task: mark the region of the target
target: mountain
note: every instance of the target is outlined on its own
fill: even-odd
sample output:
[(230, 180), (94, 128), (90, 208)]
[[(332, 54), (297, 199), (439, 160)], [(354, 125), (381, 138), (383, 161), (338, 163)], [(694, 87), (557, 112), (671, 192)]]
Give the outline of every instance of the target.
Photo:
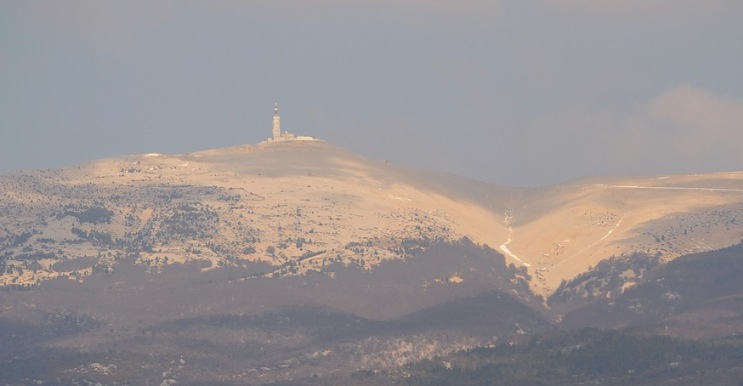
[[(663, 263), (658, 259), (639, 255), (602, 261), (597, 267), (562, 285), (549, 299), (552, 309), (569, 307), (557, 329), (544, 329), (529, 336), (519, 344), (503, 344), (450, 353), (444, 356), (417, 362), (409, 367), (405, 378), (365, 372), (360, 375), (367, 384), (444, 385), (474, 385), (487, 384), (510, 385), (564, 385), (587, 384), (630, 385), (739, 385), (743, 370), (740, 365), (743, 355), (743, 243), (728, 248), (691, 254)], [(643, 270), (632, 287), (618, 292), (619, 275)]]
[[(534, 334), (582, 327), (623, 328), (642, 326), (652, 333), (663, 333), (673, 319), (678, 333), (698, 331), (703, 319), (681, 323), (687, 315), (703, 315), (713, 304), (724, 310), (738, 306), (739, 287), (726, 285), (680, 307), (677, 298), (695, 299), (684, 287), (699, 269), (687, 261), (716, 261), (716, 250), (738, 259), (743, 235), (743, 173), (589, 179), (538, 188), (503, 187), (448, 174), (405, 167), (360, 156), (320, 141), (278, 141), (176, 155), (149, 154), (110, 158), (66, 168), (0, 175), (0, 336), (6, 344), (0, 351), (0, 360), (14, 365), (0, 372), (0, 380), (10, 384), (40, 381), (139, 384), (189, 380), (193, 383), (261, 384), (351, 378), (359, 369), (404, 377), (403, 365), (462, 350), (518, 343)], [(715, 320), (721, 335), (735, 333), (743, 324), (736, 312), (721, 312)], [(638, 304), (653, 304), (658, 313), (637, 313)]]
[[(103, 160), (71, 168), (3, 176), (2, 185), (2, 237), (6, 266), (17, 268), (2, 278), (4, 284), (34, 284), (63, 274), (84, 276), (98, 263), (109, 266), (128, 253), (137, 253), (139, 262), (154, 266), (200, 260), (213, 267), (247, 261), (269, 263), (274, 276), (322, 270), (323, 265), (338, 262), (372, 265), (404, 257), (428, 242), (458, 240), (465, 236), (478, 243), (486, 243), (505, 231), (499, 214), (506, 210), (499, 198), (511, 196), (514, 191), (449, 175), (408, 169), (364, 158), (321, 142), (285, 142), (207, 151), (176, 156), (154, 154)], [(20, 276), (16, 269), (27, 272)]]
[[(721, 250), (702, 252), (680, 257), (666, 264), (659, 264), (646, 268), (642, 276), (635, 285), (613, 295), (609, 294), (595, 297), (584, 306), (575, 308), (566, 314), (564, 321), (565, 326), (584, 326), (608, 328), (621, 328), (631, 326), (639, 326), (665, 334), (685, 338), (714, 337), (739, 334), (743, 329), (743, 243)], [(565, 284), (559, 294), (570, 293), (571, 288), (582, 286), (596, 278), (604, 278), (612, 276), (600, 271), (583, 274), (573, 281)], [(555, 302), (566, 302), (565, 296), (553, 296)]]
[(743, 239), (743, 174), (738, 173), (642, 178), (593, 179), (540, 188), (513, 188), (497, 186), (451, 175), (397, 166), (365, 158), (322, 142), (296, 141), (258, 144), (178, 155), (149, 154), (101, 160), (70, 168), (3, 175), (0, 186), (3, 269), (2, 284), (33, 284), (62, 275), (85, 276), (95, 268), (106, 269), (128, 253), (136, 253), (138, 261), (153, 266), (190, 261), (203, 261), (213, 267), (247, 261), (272, 264), (274, 276), (322, 270), (323, 262), (359, 263), (370, 269), (381, 262), (401, 258), (433, 241), (454, 241), (465, 237), (477, 244), (497, 248), (514, 265), (528, 268), (532, 275), (532, 290), (547, 297), (565, 280), (569, 280), (608, 257), (635, 254), (660, 255), (664, 262), (685, 254), (731, 246)]

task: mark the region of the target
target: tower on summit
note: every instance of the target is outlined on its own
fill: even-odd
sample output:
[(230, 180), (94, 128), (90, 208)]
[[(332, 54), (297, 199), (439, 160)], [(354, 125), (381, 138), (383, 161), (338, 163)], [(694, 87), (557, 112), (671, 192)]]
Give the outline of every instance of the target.
[(280, 123), (280, 117), (279, 113), (278, 102), (275, 102), (274, 107), (273, 120), (272, 133), (271, 137), (268, 138), (266, 142), (276, 142), (299, 141), (321, 141), (315, 138), (307, 136), (296, 136), (290, 132), (286, 131), (282, 133)]
[(277, 141), (281, 140), (280, 117), (279, 115), (278, 102), (275, 102), (273, 119), (272, 140)]

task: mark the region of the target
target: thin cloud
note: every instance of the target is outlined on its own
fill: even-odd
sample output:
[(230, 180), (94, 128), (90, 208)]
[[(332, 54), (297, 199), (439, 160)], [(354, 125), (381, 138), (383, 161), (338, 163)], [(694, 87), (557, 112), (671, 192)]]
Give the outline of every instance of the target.
[(619, 157), (624, 157), (628, 164), (634, 163), (633, 169), (642, 168), (649, 172), (673, 171), (702, 172), (720, 171), (740, 168), (743, 157), (743, 101), (727, 97), (716, 95), (709, 91), (686, 84), (682, 84), (660, 94), (648, 102), (644, 111), (629, 119), (620, 137), (613, 137), (618, 142), (614, 153)]
[[(22, 3), (21, 13), (27, 20), (66, 35), (97, 49), (122, 53), (128, 51), (137, 39), (145, 39), (153, 27), (163, 23), (185, 8), (206, 10), (240, 15), (249, 20), (259, 19), (269, 21), (303, 23), (322, 23), (332, 19), (349, 20), (387, 19), (431, 28), (458, 30), (473, 19), (487, 17), (497, 9), (497, 1), (470, 1), (459, 4), (443, 0), (416, 0), (401, 2), (390, 0), (373, 1), (367, 0), (351, 2), (332, 0), (319, 0), (310, 2), (297, 0), (273, 1), (249, 1), (219, 0), (207, 2), (198, 2), (163, 0), (154, 1), (136, 0), (114, 2), (94, 0), (75, 0), (71, 1), (30, 1)], [(447, 25), (453, 21), (458, 21), (456, 26)]]
[(560, 111), (539, 120), (536, 126), (550, 128), (541, 134), (551, 146), (563, 147), (559, 152), (549, 153), (551, 149), (532, 137), (530, 145), (557, 160), (563, 154), (571, 154), (560, 162), (588, 174), (625, 174), (688, 173), (722, 171), (740, 168), (743, 163), (743, 100), (718, 95), (706, 90), (687, 84), (681, 84), (649, 98), (633, 107), (625, 106), (618, 109), (611, 107)]
[(317, 0), (310, 2), (303, 0), (285, 0), (280, 2), (269, 0), (254, 1), (248, 2), (237, 0), (218, 0), (207, 3), (209, 7), (235, 10), (239, 9), (260, 11), (269, 10), (287, 14), (314, 12), (326, 13), (333, 10), (340, 10), (347, 11), (352, 9), (369, 10), (428, 12), (434, 11), (477, 14), (492, 11), (498, 8), (498, 1), (490, 0), (484, 0), (461, 2), (453, 2), (446, 0), (410, 0), (403, 2), (395, 0), (362, 0), (353, 2), (334, 0)]
[(545, 0), (547, 3), (559, 6), (590, 9), (617, 12), (666, 12), (670, 10), (695, 11), (717, 11), (723, 8), (734, 6), (738, 6), (740, 2), (736, 0), (708, 0), (704, 1), (692, 0)]
[[(218, 0), (193, 4), (197, 6), (250, 18), (257, 19), (280, 20), (281, 22), (304, 23), (322, 23), (338, 20), (348, 21), (355, 20), (362, 22), (385, 20), (428, 28), (447, 29), (463, 28), (492, 16), (499, 10), (499, 0), (454, 2), (446, 0), (413, 0), (401, 2), (396, 0), (361, 0), (357, 1), (319, 0), (314, 1), (294, 0), (275, 1), (269, 0), (250, 1), (230, 0)], [(448, 25), (455, 22), (455, 26)]]
[(740, 139), (743, 134), (743, 100), (718, 96), (700, 88), (696, 88), (688, 84), (683, 84), (662, 94), (650, 103), (649, 110), (651, 116), (660, 120), (672, 123), (706, 137), (712, 136), (730, 139)]
[(92, 0), (76, 0), (74, 1), (31, 1), (24, 3), (21, 12), (27, 19), (63, 34), (67, 35), (97, 49), (122, 53), (128, 51), (136, 39), (145, 37), (146, 29), (163, 22), (173, 15), (173, 2), (169, 0), (148, 1), (134, 0), (115, 2)]

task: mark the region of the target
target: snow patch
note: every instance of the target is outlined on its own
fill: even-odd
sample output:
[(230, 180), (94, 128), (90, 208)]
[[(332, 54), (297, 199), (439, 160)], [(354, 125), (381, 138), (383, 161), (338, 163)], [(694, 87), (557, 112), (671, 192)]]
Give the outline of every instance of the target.
[(520, 257), (511, 252), (508, 246), (512, 241), (512, 236), (513, 231), (511, 226), (510, 228), (510, 221), (512, 217), (510, 211), (505, 212), (505, 217), (504, 221), (506, 225), (509, 225), (509, 235), (507, 241), (499, 246), (502, 252), (503, 252), (508, 256), (525, 266), (530, 267), (531, 265), (522, 260)]
[(717, 188), (692, 187), (656, 186), (627, 185), (626, 185), (608, 185), (609, 188), (630, 189), (636, 189), (659, 190), (671, 190), (694, 191), (717, 192), (724, 192), (743, 193), (743, 189)]
[(613, 233), (614, 230), (618, 228), (622, 221), (622, 219), (620, 219), (615, 226), (608, 231), (599, 241), (603, 241), (604, 240)]

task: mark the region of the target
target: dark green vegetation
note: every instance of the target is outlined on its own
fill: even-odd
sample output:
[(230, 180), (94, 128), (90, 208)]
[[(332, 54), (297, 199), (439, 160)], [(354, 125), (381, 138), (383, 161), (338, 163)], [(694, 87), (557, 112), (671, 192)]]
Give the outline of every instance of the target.
[[(527, 385), (567, 385), (586, 384), (621, 385), (740, 385), (743, 378), (743, 336), (734, 336), (706, 342), (682, 341), (663, 336), (638, 334), (625, 331), (604, 331), (593, 329), (577, 330), (539, 335), (522, 344), (504, 344), (491, 348), (480, 348), (421, 362), (406, 368), (409, 376), (402, 380), (392, 377), (397, 385), (424, 386)], [(389, 375), (375, 375), (367, 372), (354, 374), (356, 378), (379, 381)]]
[[(581, 294), (580, 288), (600, 289), (599, 283), (613, 284), (618, 272), (638, 271), (634, 287), (621, 291), (612, 290), (571, 303), (562, 295), (549, 300), (554, 304), (572, 305), (560, 323), (540, 305), (540, 300), (529, 296), (523, 272), (505, 265), (502, 256), (464, 240), (457, 244), (434, 244), (403, 261), (390, 261), (369, 272), (355, 265), (329, 264), (323, 272), (272, 279), (261, 276), (271, 267), (263, 264), (215, 268), (204, 272), (201, 264), (174, 265), (155, 270), (128, 257), (80, 281), (66, 278), (47, 281), (38, 287), (19, 289), (5, 287), (0, 293), (0, 380), (4, 384), (27, 384), (39, 381), (48, 384), (163, 384), (334, 385), (565, 385), (586, 384), (623, 385), (740, 385), (743, 369), (743, 245), (684, 257), (667, 264), (635, 257), (631, 260), (611, 260), (560, 288), (562, 294)], [(457, 286), (445, 281), (454, 271), (466, 280)]]
[[(685, 337), (694, 337), (728, 335), (742, 332), (743, 320), (743, 243), (728, 248), (680, 257), (666, 264), (650, 265), (643, 263), (642, 276), (635, 280), (635, 285), (623, 291), (618, 291), (592, 299), (585, 305), (568, 311), (563, 320), (563, 327), (576, 327), (589, 326), (607, 328), (620, 328), (632, 326), (643, 326), (662, 333)], [(549, 300), (554, 304), (564, 306), (559, 298), (554, 297)], [(586, 281), (579, 278), (575, 282), (581, 286)]]
[(90, 223), (94, 224), (103, 223), (110, 223), (114, 213), (103, 206), (103, 205), (97, 204), (94, 206), (83, 209), (67, 209), (64, 214), (66, 216), (71, 216), (76, 218), (81, 223)]
[[(546, 302), (529, 291), (529, 271), (509, 265), (499, 252), (464, 238), (454, 241), (442, 237), (416, 213), (409, 234), (393, 236), (387, 244), (361, 237), (337, 250), (317, 240), (321, 223), (307, 223), (312, 211), (287, 207), (274, 225), (281, 232), (302, 226), (309, 230), (261, 244), (262, 233), (253, 206), (264, 198), (253, 194), (237, 195), (224, 188), (152, 184), (146, 188), (105, 192), (106, 200), (86, 198), (66, 206), (64, 197), (97, 197), (93, 186), (55, 187), (49, 195), (59, 203), (0, 207), (2, 218), (20, 221), (24, 227), (3, 227), (0, 237), (0, 270), (27, 280), (0, 287), (0, 384), (199, 384), (262, 385), (559, 385), (588, 384), (659, 385), (738, 384), (741, 375), (741, 337), (743, 327), (743, 245), (682, 257), (666, 264), (654, 256), (634, 255), (604, 260), (592, 270), (564, 283)], [(367, 260), (387, 251), (398, 257), (372, 265)], [(30, 191), (50, 191), (37, 180), (28, 180)], [(267, 252), (273, 263), (243, 258)], [(302, 264), (317, 258), (317, 269), (300, 270)], [(41, 278), (45, 271), (63, 272), (55, 278)], [(226, 228), (235, 237), (218, 239)], [(323, 225), (338, 219), (322, 215)], [(172, 262), (173, 256), (181, 256), (186, 263)], [(33, 205), (36, 215), (23, 217)]]
[[(394, 369), (411, 362), (513, 336), (520, 331), (542, 331), (553, 327), (539, 307), (539, 299), (530, 295), (523, 271), (506, 266), (502, 255), (464, 240), (454, 244), (433, 244), (406, 259), (385, 262), (370, 272), (354, 264), (328, 263), (321, 272), (275, 278), (263, 277), (273, 268), (264, 262), (206, 269), (203, 262), (155, 267), (135, 263), (136, 256), (121, 257), (112, 265), (83, 278), (57, 278), (29, 288), (4, 287), (0, 292), (0, 342), (0, 363), (9, 364), (0, 371), (0, 383), (25, 384), (40, 381), (48, 383), (159, 384), (173, 379), (180, 384), (264, 384), (282, 381), (348, 379), (353, 371)], [(465, 281), (454, 285), (446, 279), (456, 272)]]
[(643, 276), (647, 272), (660, 264), (660, 258), (638, 254), (634, 254), (629, 256), (609, 258), (598, 263), (595, 268), (581, 274), (569, 281), (563, 281), (558, 289), (550, 297), (550, 305), (555, 306), (564, 306), (574, 308), (609, 297), (615, 297), (622, 293), (622, 287), (628, 283), (637, 283)]
[[(504, 283), (519, 277), (501, 263), (491, 250), (463, 242), (458, 245), (436, 245), (408, 260), (391, 262), (370, 273), (354, 266), (329, 266), (336, 279), (320, 274), (271, 279), (255, 276), (268, 266), (226, 267), (200, 273), (201, 266), (174, 266), (158, 272), (123, 260), (110, 271), (95, 274), (81, 283), (67, 279), (52, 280), (37, 288), (21, 291), (8, 288), (0, 292), (2, 311), (0, 319), (0, 379), (5, 384), (53, 383), (159, 384), (176, 381), (182, 384), (360, 385), (564, 385), (587, 384), (618, 385), (738, 385), (743, 376), (743, 327), (740, 303), (743, 246), (681, 258), (671, 263), (648, 266), (633, 288), (615, 296), (586, 299), (586, 305), (570, 312), (563, 323), (554, 323), (533, 298), (511, 296), (525, 284), (508, 287)], [(444, 292), (421, 291), (420, 283), (467, 266), (480, 266), (480, 272), (501, 272), (494, 276), (465, 276), (477, 286), (457, 287), (459, 296), (437, 305)], [(415, 306), (418, 311), (380, 321), (358, 315), (392, 309), (398, 302)], [(631, 326), (616, 330), (583, 327), (610, 321)], [(670, 336), (688, 336), (702, 329), (707, 333), (697, 341)], [(500, 281), (502, 290), (485, 287), (483, 283)], [(638, 266), (619, 261), (622, 270)], [(580, 286), (593, 274), (576, 279)], [(595, 269), (612, 272), (610, 264)], [(652, 304), (639, 312), (636, 304)]]
[[(567, 310), (559, 330), (516, 336), (505, 342), (499, 342), (494, 346), (471, 349), (416, 363), (396, 372), (359, 371), (353, 374), (354, 383), (373, 385), (437, 386), (442, 385), (574, 385), (578, 384), (629, 385), (743, 385), (743, 244), (726, 249), (684, 256), (665, 264), (652, 257), (637, 255), (604, 261), (591, 271), (563, 284), (549, 300), (553, 306)], [(622, 291), (620, 275), (632, 271), (634, 286)]]

